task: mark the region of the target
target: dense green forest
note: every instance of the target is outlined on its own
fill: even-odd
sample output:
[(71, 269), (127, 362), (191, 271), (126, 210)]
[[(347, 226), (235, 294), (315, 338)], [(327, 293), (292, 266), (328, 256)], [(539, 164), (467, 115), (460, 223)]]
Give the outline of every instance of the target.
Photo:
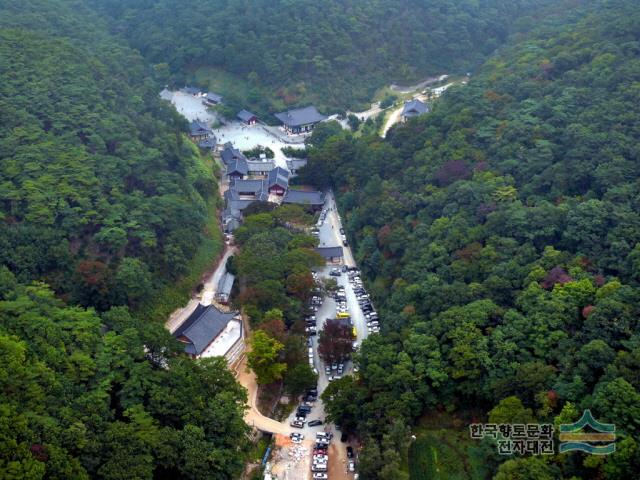
[(139, 314), (142, 306), (164, 302), (157, 293), (176, 282), (202, 242), (207, 211), (214, 211), (217, 195), (213, 172), (185, 138), (186, 123), (158, 99), (159, 86), (153, 80), (143, 58), (122, 42), (113, 39), (96, 15), (76, 1), (0, 1), (0, 264), (0, 479), (232, 479), (240, 473), (245, 455), (247, 430), (243, 417), (246, 395), (220, 358), (193, 363), (160, 324)]
[(334, 381), (325, 393), (331, 418), (364, 441), (360, 471), (363, 479), (406, 478), (404, 468), (409, 427), (421, 417), (430, 419), (444, 412), (464, 418), (471, 410), (477, 420), (571, 422), (586, 408), (617, 427), (617, 453), (605, 458), (576, 453), (547, 457), (499, 457), (494, 445), (479, 444), (474, 453), (497, 479), (635, 478), (640, 467), (640, 324), (640, 24), (640, 12), (635, 1), (597, 1), (571, 12), (571, 23), (557, 17), (541, 23), (531, 36), (516, 39), (486, 64), (467, 86), (452, 89), (434, 106), (433, 112), (390, 131), (386, 141), (373, 137), (357, 139), (333, 125), (324, 125), (315, 131), (305, 180), (336, 187), (357, 258), (382, 312), (383, 335), (374, 335), (362, 344), (359, 375)]
[[(377, 88), (391, 81), (410, 82), (430, 74), (464, 72), (482, 65), (466, 86), (451, 89), (427, 115), (390, 130), (385, 141), (366, 133), (358, 139), (331, 122), (317, 127), (307, 149), (309, 164), (301, 180), (336, 189), (347, 232), (380, 313), (383, 333), (365, 340), (357, 357), (359, 373), (332, 382), (325, 396), (328, 417), (363, 442), (358, 468), (361, 480), (406, 480), (410, 434), (419, 421), (447, 414), (464, 426), (470, 420), (566, 423), (577, 419), (584, 408), (617, 427), (617, 452), (610, 456), (500, 457), (491, 442), (479, 442), (472, 453), (485, 470), (478, 477), (502, 480), (632, 479), (640, 469), (640, 168), (640, 12), (634, 0), (330, 1), (320, 2), (209, 0), (196, 4), (143, 0), (2, 0), (0, 12), (0, 479), (237, 479), (246, 454), (245, 395), (221, 359), (192, 362), (150, 312), (186, 276), (200, 273), (186, 269), (209, 239), (218, 197), (213, 166), (185, 137), (186, 122), (157, 97), (163, 83), (180, 85), (202, 77), (202, 68), (218, 69), (246, 86), (246, 97), (227, 93), (229, 105), (249, 105), (263, 112), (312, 101), (332, 110), (366, 102)], [(246, 223), (235, 232), (241, 251), (228, 265), (241, 278), (242, 290), (235, 298), (249, 316), (255, 332), (249, 361), (262, 384), (281, 383), (290, 394), (301, 392), (316, 379), (307, 364), (303, 332), (303, 307), (315, 289), (310, 269), (322, 262), (311, 250), (316, 240), (300, 232), (312, 217), (294, 206), (275, 210), (259, 203), (246, 211)], [(212, 261), (218, 246), (211, 242), (204, 263)]]
[(101, 315), (94, 311), (65, 305), (43, 284), (21, 285), (4, 266), (0, 270), (0, 413), (0, 478), (21, 480), (52, 479), (62, 480), (95, 478), (106, 479), (232, 479), (242, 467), (243, 439), (247, 429), (242, 418), (246, 393), (236, 382), (222, 357), (196, 363), (179, 353), (168, 334), (153, 324), (132, 318), (125, 307), (116, 307)]
[(197, 4), (167, 0), (90, 0), (95, 7), (110, 17), (112, 30), (125, 38), (156, 66), (157, 73), (169, 82), (181, 83), (194, 80), (193, 74), (201, 67), (213, 67), (233, 74), (248, 86), (246, 98), (235, 98), (232, 91), (222, 90), (227, 102), (248, 106), (262, 114), (292, 104), (314, 102), (323, 108), (332, 110), (367, 105), (376, 89), (392, 82), (408, 82), (443, 73), (464, 73), (478, 65), (503, 42), (512, 30), (525, 29), (536, 20), (540, 6), (553, 3), (545, 0), (490, 0), (468, 1), (382, 0), (373, 1), (351, 0), (296, 1), (282, 0), (205, 0)]
[(0, 10), (0, 25), (13, 23), (17, 26), (33, 20), (40, 30), (0, 28), (0, 174), (0, 214), (5, 226), (0, 232), (0, 262), (10, 267), (20, 280), (42, 279), (73, 302), (105, 309), (112, 305), (136, 305), (165, 283), (179, 277), (200, 243), (208, 201), (215, 199), (215, 182), (210, 169), (205, 166), (190, 142), (183, 141), (184, 122), (157, 98), (157, 85), (147, 79), (148, 72), (140, 56), (119, 43), (95, 35), (94, 40), (85, 40), (81, 30), (77, 38), (66, 36), (67, 25), (58, 26), (54, 19), (61, 18), (69, 23), (94, 20), (69, 13), (65, 15), (55, 12), (55, 4), (41, 11), (50, 23), (37, 22), (19, 9)]

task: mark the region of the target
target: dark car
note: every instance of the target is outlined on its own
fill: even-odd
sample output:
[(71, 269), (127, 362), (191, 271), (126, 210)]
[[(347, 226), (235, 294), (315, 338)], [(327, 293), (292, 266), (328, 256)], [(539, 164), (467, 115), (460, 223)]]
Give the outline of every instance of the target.
[(348, 437), (346, 433), (344, 432), (342, 432), (340, 440), (342, 441), (340, 442), (346, 443), (347, 441), (347, 437)]
[(301, 405), (298, 407), (298, 411), (308, 413), (312, 411), (311, 407), (305, 405)]
[(323, 424), (324, 423), (320, 420), (311, 420), (313, 421), (309, 421), (307, 425), (310, 427), (318, 426)]
[(347, 455), (349, 459), (353, 458), (353, 448), (351, 446), (347, 446), (346, 451), (347, 451)]

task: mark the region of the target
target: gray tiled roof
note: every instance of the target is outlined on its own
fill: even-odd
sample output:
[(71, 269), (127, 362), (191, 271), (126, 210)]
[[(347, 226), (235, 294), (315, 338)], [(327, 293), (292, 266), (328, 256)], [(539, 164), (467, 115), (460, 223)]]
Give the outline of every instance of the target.
[(185, 347), (185, 351), (190, 354), (197, 355), (201, 354), (212, 341), (223, 331), (226, 326), (237, 314), (237, 312), (226, 313), (219, 310), (213, 305), (206, 306), (199, 304), (193, 312), (174, 333), (175, 338), (185, 337), (189, 342)]
[(268, 176), (267, 183), (268, 188), (271, 188), (273, 186), (278, 185), (285, 189), (289, 188), (288, 187), (289, 181), (289, 172), (281, 167), (277, 167), (270, 171)]
[(324, 204), (324, 196), (322, 192), (316, 191), (306, 191), (289, 189), (285, 194), (283, 199), (283, 203), (289, 203), (309, 205), (320, 205)]
[(263, 184), (263, 180), (246, 180), (234, 180), (230, 185), (230, 190), (240, 193), (249, 193), (256, 194), (262, 191), (264, 187)]
[(238, 111), (237, 117), (241, 120), (245, 122), (247, 122), (253, 118), (257, 119), (256, 115), (244, 109), (239, 112)]
[(227, 166), (227, 176), (235, 172), (245, 175), (248, 173), (248, 169), (246, 157), (242, 156), (233, 158)]
[(414, 99), (405, 103), (402, 113), (402, 116), (409, 117), (417, 116), (428, 112), (429, 110), (428, 106), (419, 100)]
[(248, 172), (268, 172), (274, 169), (275, 165), (273, 161), (269, 161), (251, 160), (247, 161)]
[(239, 150), (232, 147), (231, 145), (227, 144), (224, 149), (221, 153), (221, 158), (224, 164), (228, 165), (237, 158), (246, 158), (243, 153)]
[(190, 131), (190, 134), (194, 136), (197, 135), (210, 134), (213, 132), (212, 131), (206, 124), (201, 122), (197, 120), (195, 120), (190, 123), (189, 127)]
[(222, 102), (223, 97), (220, 95), (210, 92), (209, 92), (203, 97), (208, 100), (212, 102), (218, 103)]
[(292, 158), (286, 160), (287, 166), (288, 167), (290, 171), (297, 170), (307, 165), (308, 161), (307, 159)]
[(211, 148), (211, 149), (215, 148), (217, 144), (217, 140), (215, 136), (210, 136), (210, 137), (198, 143), (199, 148)]
[(218, 288), (217, 293), (228, 295), (230, 295), (233, 285), (235, 281), (235, 276), (229, 272), (225, 272), (225, 273), (221, 278), (218, 284)]
[(324, 258), (327, 259), (343, 257), (343, 246), (336, 246), (334, 247), (319, 247), (314, 250)]
[(291, 110), (284, 112), (274, 114), (282, 123), (291, 127), (305, 125), (319, 122), (327, 118), (325, 116), (319, 113), (315, 106), (310, 106)]

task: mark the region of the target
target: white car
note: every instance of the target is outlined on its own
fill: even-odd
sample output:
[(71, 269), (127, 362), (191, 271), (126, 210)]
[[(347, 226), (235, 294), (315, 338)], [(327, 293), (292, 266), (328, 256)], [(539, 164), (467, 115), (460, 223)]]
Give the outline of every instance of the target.
[(328, 480), (328, 475), (325, 473), (319, 472), (317, 472), (313, 474), (313, 479), (316, 480)]
[(350, 460), (348, 464), (348, 471), (351, 472), (355, 472), (355, 462), (352, 460)]

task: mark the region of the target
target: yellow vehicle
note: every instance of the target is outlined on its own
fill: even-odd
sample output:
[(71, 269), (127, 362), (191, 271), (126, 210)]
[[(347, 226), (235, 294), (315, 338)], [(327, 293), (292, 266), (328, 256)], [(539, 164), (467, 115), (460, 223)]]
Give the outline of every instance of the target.
[(355, 327), (353, 327), (352, 332), (354, 338), (357, 338), (357, 331)]
[(347, 312), (339, 312), (338, 314), (337, 312), (336, 318), (344, 319), (346, 318), (350, 318), (350, 314)]

